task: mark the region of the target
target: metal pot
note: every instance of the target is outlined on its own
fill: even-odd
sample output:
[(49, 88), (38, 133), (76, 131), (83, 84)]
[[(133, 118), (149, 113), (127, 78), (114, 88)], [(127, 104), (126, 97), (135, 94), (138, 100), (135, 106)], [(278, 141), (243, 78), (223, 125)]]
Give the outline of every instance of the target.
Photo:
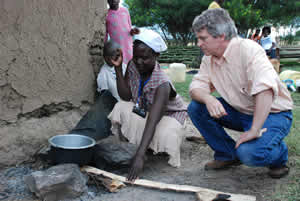
[(91, 160), (93, 156), (93, 148), (96, 143), (94, 139), (87, 136), (80, 135), (76, 134), (67, 134), (65, 135), (57, 135), (52, 137), (47, 141), (51, 144), (50, 157), (51, 159), (54, 164), (70, 163), (74, 163), (80, 165), (80, 166), (88, 164)]

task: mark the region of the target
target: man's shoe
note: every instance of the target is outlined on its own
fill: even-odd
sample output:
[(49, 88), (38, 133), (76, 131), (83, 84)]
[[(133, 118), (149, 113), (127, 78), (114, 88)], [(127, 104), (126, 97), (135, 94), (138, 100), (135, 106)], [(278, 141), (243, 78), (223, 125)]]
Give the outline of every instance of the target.
[(268, 175), (272, 178), (278, 179), (283, 177), (287, 175), (288, 175), (289, 171), (289, 167), (285, 165), (284, 166), (276, 168), (270, 168), (269, 173), (268, 171)]
[(204, 169), (207, 170), (217, 170), (226, 169), (233, 166), (237, 166), (243, 164), (239, 161), (241, 160), (237, 160), (225, 161), (224, 161), (215, 160), (211, 161), (205, 164)]

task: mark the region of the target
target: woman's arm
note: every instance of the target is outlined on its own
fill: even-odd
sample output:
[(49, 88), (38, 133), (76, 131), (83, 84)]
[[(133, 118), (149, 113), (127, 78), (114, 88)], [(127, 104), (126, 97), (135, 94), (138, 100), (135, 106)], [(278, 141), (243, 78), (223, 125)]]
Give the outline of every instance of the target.
[(126, 101), (130, 101), (132, 97), (131, 91), (128, 85), (128, 79), (129, 81), (128, 72), (128, 68), (126, 69), (125, 78), (123, 75), (123, 71), (122, 67), (123, 61), (123, 56), (122, 51), (123, 50), (119, 49), (119, 53), (117, 58), (111, 59), (111, 61), (114, 66), (115, 72), (116, 72), (117, 90), (120, 97), (122, 99)]
[(129, 81), (128, 73), (128, 69), (126, 69), (125, 78), (123, 75), (122, 71), (122, 67), (115, 67), (116, 76), (117, 86), (118, 93), (121, 99), (126, 101), (130, 101), (132, 97), (131, 91), (128, 85), (128, 79)]
[(142, 139), (135, 156), (133, 159), (129, 173), (127, 177), (128, 181), (134, 181), (138, 176), (141, 171), (142, 171), (144, 163), (144, 157), (147, 149), (148, 149), (150, 142), (151, 142), (155, 132), (156, 126), (159, 122), (164, 114), (165, 108), (168, 103), (169, 99), (169, 95), (171, 92), (171, 87), (169, 83), (168, 82), (159, 86), (156, 90), (154, 98), (154, 101), (150, 109), (147, 119)]

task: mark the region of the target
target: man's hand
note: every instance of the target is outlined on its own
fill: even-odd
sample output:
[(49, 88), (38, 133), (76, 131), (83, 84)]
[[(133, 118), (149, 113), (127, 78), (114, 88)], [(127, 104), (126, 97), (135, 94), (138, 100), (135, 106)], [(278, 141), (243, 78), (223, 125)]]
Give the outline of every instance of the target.
[(226, 115), (227, 115), (227, 113), (224, 108), (220, 101), (214, 97), (212, 96), (211, 95), (209, 99), (205, 101), (206, 107), (211, 117), (218, 118), (220, 118)]
[(144, 158), (145, 157), (136, 155), (133, 159), (131, 165), (128, 176), (127, 175), (127, 180), (133, 182), (137, 179), (139, 174), (142, 172), (144, 164)]
[(122, 50), (120, 49), (116, 50), (119, 52), (114, 56), (111, 57), (110, 60), (115, 67), (122, 67), (123, 57)]
[(262, 134), (267, 131), (267, 128), (262, 128), (264, 129), (256, 130), (250, 129), (250, 130), (245, 132), (241, 135), (236, 143), (236, 144), (235, 148), (237, 149), (240, 145), (241, 144), (245, 142), (253, 140), (257, 138), (261, 137)]
[(130, 35), (132, 36), (140, 33), (140, 30), (138, 28), (134, 28), (130, 30)]

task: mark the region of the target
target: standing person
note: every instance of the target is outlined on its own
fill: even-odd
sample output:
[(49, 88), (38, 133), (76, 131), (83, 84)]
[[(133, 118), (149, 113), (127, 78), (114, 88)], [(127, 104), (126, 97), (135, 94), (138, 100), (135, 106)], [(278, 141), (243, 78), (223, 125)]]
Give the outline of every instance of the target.
[(208, 8), (208, 9), (221, 8), (225, 0), (213, 0), (215, 1), (211, 2)]
[(260, 37), (261, 39), (260, 33), (260, 29), (256, 29), (254, 34), (252, 34), (251, 39), (252, 40), (253, 40), (258, 43), (260, 42)]
[(269, 26), (264, 26), (262, 30), (262, 35), (260, 41), (261, 46), (262, 46), (266, 53), (271, 59), (276, 58), (276, 43), (275, 38), (271, 37), (271, 27)]
[(132, 36), (138, 33), (140, 31), (136, 28), (132, 28), (131, 20), (130, 15), (127, 9), (123, 7), (119, 7), (120, 0), (108, 0), (109, 8), (108, 13), (106, 19), (106, 32), (105, 41), (107, 41), (109, 35), (111, 39), (112, 39), (120, 45), (123, 51), (123, 61), (126, 65), (132, 57)]
[[(205, 164), (205, 170), (213, 169), (214, 170), (227, 168), (234, 165), (238, 165), (242, 163), (249, 166), (269, 167), (268, 174), (273, 178), (280, 178), (288, 173), (289, 169), (286, 165), (288, 158), (288, 149), (283, 139), (288, 135), (292, 122), (292, 111), (293, 103), (290, 94), (279, 78), (260, 45), (248, 39), (244, 39), (237, 37), (237, 32), (234, 22), (231, 18), (226, 10), (219, 8), (204, 11), (203, 13), (195, 18), (192, 26), (198, 40), (198, 46), (205, 52), (200, 68), (199, 73), (194, 77), (189, 90), (192, 101), (188, 108), (188, 113), (193, 123), (204, 137), (209, 145), (214, 151), (214, 160)], [(225, 132), (224, 127), (243, 132), (236, 142)], [(212, 91), (216, 91), (222, 96), (218, 98), (211, 95)]]
[(121, 70), (122, 59), (121, 55), (117, 60), (111, 60), (115, 67), (117, 78), (117, 86), (119, 94), (123, 101), (119, 101), (115, 106), (109, 117), (112, 123), (112, 133), (118, 135), (125, 137), (129, 142), (138, 145), (138, 149), (133, 159), (127, 178), (129, 180), (135, 180), (141, 172), (144, 166), (145, 154), (148, 148), (152, 149), (155, 153), (164, 152), (169, 155), (168, 163), (175, 167), (180, 166), (180, 147), (182, 142), (183, 132), (183, 126), (187, 115), (186, 108), (181, 97), (177, 94), (175, 89), (169, 78), (160, 67), (157, 60), (159, 53), (166, 50), (167, 46), (159, 34), (151, 30), (143, 29), (140, 34), (136, 35), (133, 47), (133, 58), (128, 65), (125, 76), (123, 76)]

